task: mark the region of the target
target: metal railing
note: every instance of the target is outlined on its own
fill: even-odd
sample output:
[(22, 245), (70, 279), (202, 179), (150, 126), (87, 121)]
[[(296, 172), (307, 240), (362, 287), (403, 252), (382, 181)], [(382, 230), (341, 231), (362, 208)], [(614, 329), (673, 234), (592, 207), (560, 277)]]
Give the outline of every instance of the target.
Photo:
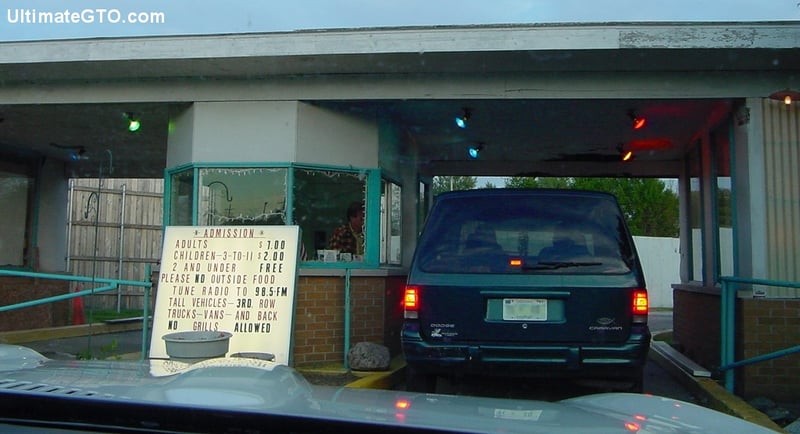
[(722, 283), (721, 302), (721, 349), (720, 370), (724, 372), (724, 385), (729, 392), (733, 393), (735, 388), (735, 374), (734, 369), (740, 367), (793, 354), (800, 353), (800, 345), (739, 361), (735, 361), (735, 329), (736, 299), (738, 288), (736, 284), (741, 284), (771, 286), (793, 288), (800, 288), (800, 282), (792, 282), (763, 279), (756, 279), (727, 276), (720, 277)]
[[(7, 276), (26, 277), (79, 282), (88, 282), (94, 284), (107, 284), (99, 287), (77, 291), (66, 294), (42, 298), (4, 306), (0, 306), (0, 312), (36, 306), (59, 301), (69, 300), (77, 297), (81, 297), (118, 289), (120, 285), (138, 286), (145, 288), (143, 306), (141, 357), (143, 358), (146, 353), (149, 317), (150, 293), (149, 289), (153, 284), (149, 281), (137, 281), (80, 276), (8, 270), (0, 270), (0, 276)], [(150, 276), (150, 267), (147, 265), (146, 276)]]

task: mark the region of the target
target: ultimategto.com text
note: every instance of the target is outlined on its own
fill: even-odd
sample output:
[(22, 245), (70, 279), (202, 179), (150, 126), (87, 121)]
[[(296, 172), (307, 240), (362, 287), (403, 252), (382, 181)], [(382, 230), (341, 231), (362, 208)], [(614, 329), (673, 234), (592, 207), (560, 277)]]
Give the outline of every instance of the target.
[(5, 21), (9, 24), (165, 24), (167, 15), (163, 12), (122, 11), (112, 8), (86, 8), (79, 10), (71, 10), (67, 9), (58, 11), (30, 9), (26, 8), (8, 8)]

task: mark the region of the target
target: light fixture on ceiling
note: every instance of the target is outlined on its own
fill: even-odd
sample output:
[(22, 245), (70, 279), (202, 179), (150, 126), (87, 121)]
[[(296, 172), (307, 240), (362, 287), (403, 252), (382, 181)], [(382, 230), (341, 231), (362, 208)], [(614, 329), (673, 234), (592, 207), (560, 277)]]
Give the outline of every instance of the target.
[(141, 121), (130, 112), (123, 113), (123, 117), (128, 123), (127, 129), (131, 132), (135, 132), (139, 130), (141, 126)]
[(627, 149), (627, 151), (623, 145), (624, 144), (619, 144), (617, 148), (618, 151), (620, 156), (620, 160), (623, 162), (628, 162), (632, 160), (633, 160), (634, 156), (633, 150)]
[(636, 130), (640, 129), (644, 127), (647, 121), (646, 117), (638, 116), (633, 109), (628, 111), (628, 116), (631, 120), (633, 129)]
[(74, 161), (83, 160), (89, 159), (88, 158), (85, 147), (83, 146), (63, 145), (51, 141), (50, 146), (58, 149), (70, 151), (69, 154), (69, 158)]
[(76, 161), (89, 159), (88, 158), (85, 154), (86, 154), (86, 150), (83, 146), (79, 147), (73, 152), (70, 155), (71, 160)]
[(621, 160), (625, 162), (630, 161), (634, 158), (633, 153), (631, 150), (627, 150), (622, 153)]
[(455, 117), (455, 122), (458, 127), (463, 129), (467, 128), (467, 124), (472, 114), (470, 108), (463, 108), (460, 114)]
[(479, 143), (475, 145), (468, 148), (468, 156), (473, 159), (477, 159), (478, 158), (480, 153), (484, 148), (484, 144), (483, 143)]
[(769, 98), (774, 100), (783, 101), (785, 105), (790, 105), (794, 101), (800, 99), (800, 92), (788, 89), (783, 90), (775, 92), (769, 95)]

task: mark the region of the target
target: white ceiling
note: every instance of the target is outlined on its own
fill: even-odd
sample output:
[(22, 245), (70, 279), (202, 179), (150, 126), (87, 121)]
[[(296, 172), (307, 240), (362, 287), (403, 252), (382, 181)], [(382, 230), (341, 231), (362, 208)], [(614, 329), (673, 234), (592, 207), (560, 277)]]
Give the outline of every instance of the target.
[[(768, 23), (661, 23), (439, 27), (341, 30), (276, 33), (0, 43), (0, 154), (8, 158), (42, 157), (69, 161), (67, 176), (93, 177), (105, 169), (104, 176), (161, 178), (165, 167), (170, 113), (198, 100), (298, 100), (387, 121), (411, 144), (396, 158), (416, 162), (422, 174), (509, 176), (526, 174), (676, 176), (682, 168), (680, 160), (702, 129), (712, 127), (746, 98), (763, 97), (786, 86), (800, 86), (800, 22)], [(465, 106), (473, 112), (468, 129), (457, 129), (451, 119)], [(132, 134), (125, 130), (123, 115), (126, 111), (142, 118), (142, 130)], [(636, 132), (630, 128), (629, 110), (648, 119), (646, 127)], [(619, 160), (619, 146), (636, 151), (634, 162), (622, 164)], [(466, 147), (480, 143), (485, 147), (476, 161), (467, 158)], [(69, 154), (83, 147), (86, 159), (72, 162)]]
[[(429, 175), (468, 175), (505, 176), (550, 173), (556, 175), (589, 164), (599, 175), (608, 171), (619, 173), (620, 147), (635, 151), (635, 160), (624, 169), (628, 174), (637, 170), (632, 168), (649, 161), (648, 172), (658, 167), (665, 173), (647, 173), (651, 176), (676, 176), (673, 163), (680, 160), (700, 129), (706, 124), (713, 113), (730, 107), (729, 101), (717, 99), (688, 100), (606, 99), (576, 100), (541, 99), (535, 100), (476, 100), (438, 100), (318, 101), (319, 105), (361, 116), (381, 116), (389, 119), (397, 130), (405, 132), (407, 140), (415, 145), (420, 170)], [(69, 176), (94, 177), (102, 170), (105, 177), (162, 177), (165, 166), (170, 110), (179, 106), (163, 103), (0, 105), (0, 148), (5, 154), (34, 155), (69, 161)], [(125, 112), (133, 114), (141, 120), (142, 128), (133, 134), (126, 130)], [(472, 113), (466, 129), (457, 128), (453, 119), (466, 108)], [(630, 111), (647, 118), (647, 124), (640, 130), (632, 130)], [(466, 149), (477, 144), (483, 147), (478, 159), (470, 159)], [(71, 161), (71, 155), (84, 148), (83, 160)]]

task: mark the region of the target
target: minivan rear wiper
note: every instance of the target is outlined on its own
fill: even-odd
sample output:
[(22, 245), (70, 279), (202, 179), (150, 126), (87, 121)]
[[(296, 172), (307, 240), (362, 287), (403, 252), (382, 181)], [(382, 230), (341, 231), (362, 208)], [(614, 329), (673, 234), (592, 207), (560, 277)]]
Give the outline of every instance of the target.
[(538, 263), (535, 265), (526, 265), (521, 268), (524, 270), (548, 270), (573, 267), (595, 266), (602, 265), (602, 262), (588, 262), (566, 261), (543, 261)]

